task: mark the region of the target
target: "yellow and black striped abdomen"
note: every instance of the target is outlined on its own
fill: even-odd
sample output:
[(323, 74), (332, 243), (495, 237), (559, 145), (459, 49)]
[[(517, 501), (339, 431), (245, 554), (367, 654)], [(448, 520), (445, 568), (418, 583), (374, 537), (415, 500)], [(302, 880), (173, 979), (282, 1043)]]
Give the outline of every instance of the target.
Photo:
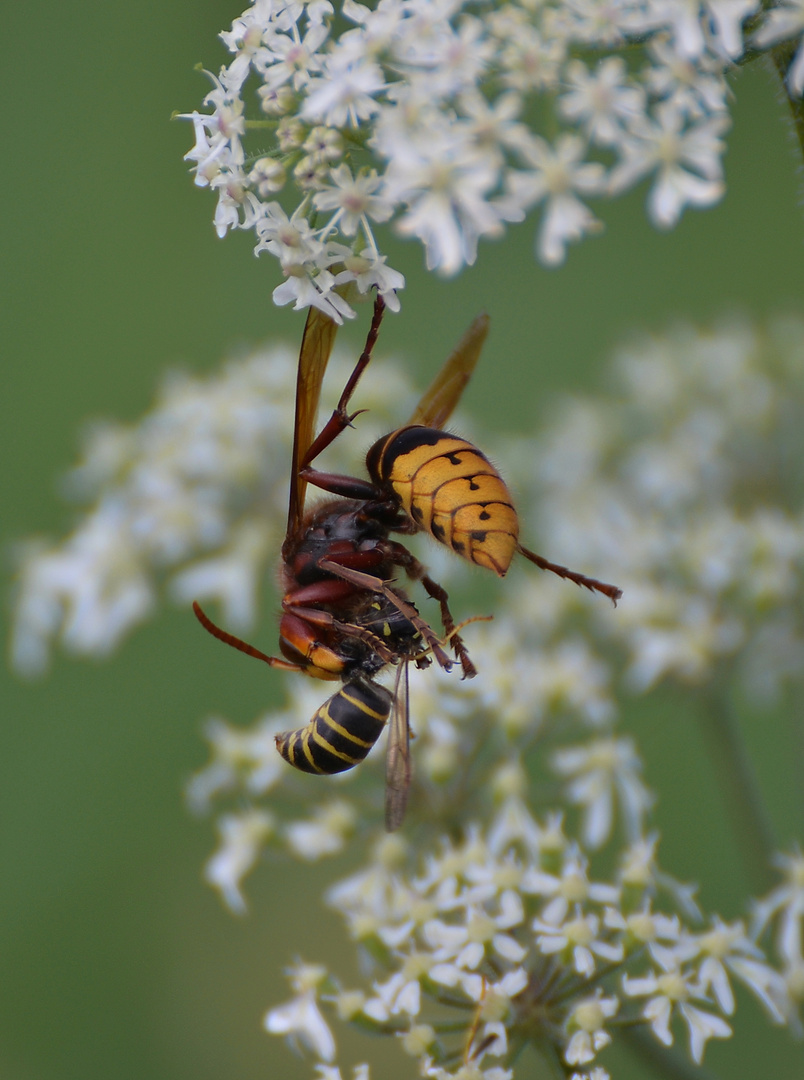
[(390, 715), (392, 696), (388, 690), (366, 678), (359, 678), (348, 683), (321, 705), (309, 723), (303, 727), (276, 736), (276, 746), (282, 757), (292, 765), (305, 772), (329, 775), (348, 770), (363, 761), (379, 737)]
[(366, 464), (374, 482), (381, 486), (391, 486), (401, 505), (418, 526), (465, 558), (502, 576), (507, 572), (518, 544), (518, 518), (507, 486), (489, 460), (472, 444), (447, 432), (410, 425), (382, 439), (370, 449)]

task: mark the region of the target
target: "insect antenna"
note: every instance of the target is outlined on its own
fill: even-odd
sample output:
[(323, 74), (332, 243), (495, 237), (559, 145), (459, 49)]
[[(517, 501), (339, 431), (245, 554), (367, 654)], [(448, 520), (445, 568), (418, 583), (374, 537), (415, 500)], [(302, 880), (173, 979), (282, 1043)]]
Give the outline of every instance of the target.
[(252, 657), (263, 661), (273, 667), (291, 671), (300, 671), (299, 665), (267, 655), (248, 643), (217, 626), (205, 613), (195, 600), (192, 605), (194, 614), (203, 627), (214, 637), (226, 644)]

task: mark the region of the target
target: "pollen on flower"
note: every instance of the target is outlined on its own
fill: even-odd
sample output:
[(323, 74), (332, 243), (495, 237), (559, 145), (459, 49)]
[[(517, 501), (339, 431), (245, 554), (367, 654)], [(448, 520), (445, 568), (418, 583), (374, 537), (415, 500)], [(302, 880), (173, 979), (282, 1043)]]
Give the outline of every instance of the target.
[(358, 1014), (362, 1012), (366, 998), (366, 994), (362, 991), (355, 990), (341, 992), (335, 996), (335, 1005), (338, 1017), (345, 1022), (354, 1019)]
[(584, 875), (576, 872), (571, 872), (562, 877), (559, 887), (559, 892), (562, 897), (570, 903), (576, 903), (586, 899), (589, 891), (588, 887), (588, 883)]
[(657, 979), (657, 988), (659, 992), (671, 1001), (683, 1001), (690, 995), (684, 978), (677, 972), (669, 972), (671, 973), (660, 975)]
[(412, 1026), (402, 1039), (402, 1044), (405, 1052), (414, 1057), (419, 1058), (423, 1057), (436, 1039), (435, 1029), (430, 1024), (419, 1024)]

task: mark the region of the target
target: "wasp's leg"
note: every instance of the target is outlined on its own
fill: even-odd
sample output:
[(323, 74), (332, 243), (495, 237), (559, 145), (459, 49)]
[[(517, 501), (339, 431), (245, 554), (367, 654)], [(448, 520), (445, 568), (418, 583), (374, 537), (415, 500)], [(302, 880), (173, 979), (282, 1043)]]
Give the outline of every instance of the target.
[(423, 564), (412, 555), (404, 546), (393, 541), (388, 541), (381, 547), (395, 563), (403, 567), (412, 580), (420, 581), (430, 597), (436, 600), (440, 605), (441, 617), (446, 636), (450, 639), (456, 656), (461, 664), (464, 678), (473, 678), (477, 671), (460, 636), (456, 631), (456, 624), (448, 605), (448, 593), (441, 585), (429, 577)]
[(463, 678), (473, 678), (477, 674), (477, 670), (470, 658), (463, 640), (456, 631), (456, 626), (448, 605), (448, 594), (443, 587), (425, 574), (419, 579), (430, 597), (439, 602), (442, 622), (444, 627), (445, 633), (450, 640), (463, 672)]
[(343, 497), (361, 500), (379, 501), (382, 497), (377, 488), (368, 481), (347, 475), (322, 472), (307, 466), (299, 471), (299, 478), (318, 488)]
[(343, 566), (329, 559), (321, 559), (318, 564), (321, 569), (370, 592), (379, 593), (387, 598), (414, 627), (419, 632), (441, 667), (448, 671), (452, 666), (452, 662), (445, 653), (440, 639), (433, 629), (419, 614), (413, 606), (401, 597), (381, 578)]
[[(365, 642), (386, 663), (393, 663), (398, 656), (377, 634), (365, 627), (336, 619), (331, 613), (315, 608), (309, 608), (283, 601), (285, 613), (301, 621), (307, 629), (312, 643), (316, 635), (309, 631), (310, 627), (337, 631)], [(313, 647), (318, 650), (328, 648), (316, 639)], [(351, 592), (355, 591), (354, 585), (350, 585)], [(294, 647), (299, 647), (294, 640)]]
[(549, 571), (564, 579), (569, 580), (592, 591), (597, 591), (609, 597), (615, 606), (622, 595), (622, 590), (617, 587), (583, 575), (566, 567), (552, 563), (518, 543), (517, 550), (525, 557), (541, 569)]
[(352, 422), (362, 410), (349, 414), (347, 407), (362, 374), (370, 361), (385, 310), (384, 299), (378, 294), (375, 299), (373, 316), (364, 348), (331, 416), (302, 459), (299, 472), (310, 465)]

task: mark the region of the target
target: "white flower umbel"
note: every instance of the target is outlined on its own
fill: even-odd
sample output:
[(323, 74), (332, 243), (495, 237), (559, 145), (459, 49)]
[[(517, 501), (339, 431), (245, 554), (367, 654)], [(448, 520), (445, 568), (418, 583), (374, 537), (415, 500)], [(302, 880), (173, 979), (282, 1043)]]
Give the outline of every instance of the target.
[[(534, 915), (544, 904), (536, 889), (553, 857), (549, 843), (543, 852), (531, 852), (516, 838), (494, 852), (487, 841), (498, 825), (492, 816), (489, 831), (474, 829), (460, 843), (441, 838), (435, 847), (410, 860), (413, 851), (394, 838), (375, 845), (363, 870), (331, 889), (327, 900), (357, 938), (369, 986), (350, 989), (330, 974), (327, 992), (318, 995), (335, 1017), (361, 1029), (398, 1038), (405, 1053), (417, 1059), (420, 1074), (445, 1078), (491, 1076), (508, 1070), (512, 1046), (528, 1043), (549, 1056), (560, 1056), (568, 1066), (590, 1070), (573, 1074), (588, 1077), (607, 1075), (595, 1059), (627, 1029), (642, 1020), (661, 1044), (672, 1043), (671, 1020), (676, 1013), (687, 1025), (691, 1058), (699, 1064), (708, 1039), (730, 1037), (733, 1003), (711, 961), (729, 965), (749, 959), (769, 973), (773, 971), (736, 923), (730, 927), (716, 918), (709, 933), (698, 934), (675, 913), (651, 911), (651, 904), (672, 905), (672, 894), (660, 889), (657, 875), (642, 888), (642, 912), (629, 913), (614, 882), (582, 886), (577, 855), (575, 894), (592, 892), (610, 901), (604, 920), (586, 910), (581, 899), (565, 921), (548, 923)], [(644, 977), (631, 974), (645, 968), (646, 946), (654, 968)], [(290, 1004), (302, 1011), (299, 998)], [(303, 1005), (309, 1009), (309, 989)]]
[[(563, 261), (567, 244), (602, 226), (579, 196), (611, 197), (631, 188), (645, 173), (658, 173), (648, 202), (651, 219), (662, 228), (673, 226), (686, 206), (710, 206), (724, 193), (722, 158), (731, 102), (726, 77), (733, 64), (743, 62), (748, 33), (750, 50), (773, 48), (802, 36), (802, 0), (791, 0), (761, 15), (758, 0), (656, 0), (610, 4), (572, 0), (501, 4), (488, 0), (384, 0), (373, 8), (350, 0), (337, 4), (256, 0), (221, 37), (232, 58), (218, 73), (200, 111), (184, 114), (194, 126), (195, 145), (188, 153), (197, 184), (217, 192), (216, 228), (221, 236), (232, 228), (255, 229), (261, 241), (256, 250), (274, 254), (286, 280), (273, 291), (276, 303), (316, 304), (340, 320), (353, 312), (333, 291), (333, 278), (355, 281), (362, 292), (375, 283), (388, 300), (403, 283), (398, 272), (367, 284), (349, 265), (349, 256), (366, 250), (383, 259), (376, 228), (389, 220), (402, 235), (417, 238), (425, 247), (427, 267), (451, 275), (475, 260), (480, 237), (496, 237), (541, 201), (545, 207), (537, 242), (537, 256), (549, 265)], [(265, 240), (265, 226), (277, 212), (272, 200), (278, 192), (308, 240), (300, 258), (291, 259)], [(804, 65), (800, 49), (787, 75), (791, 94), (802, 94)]]

